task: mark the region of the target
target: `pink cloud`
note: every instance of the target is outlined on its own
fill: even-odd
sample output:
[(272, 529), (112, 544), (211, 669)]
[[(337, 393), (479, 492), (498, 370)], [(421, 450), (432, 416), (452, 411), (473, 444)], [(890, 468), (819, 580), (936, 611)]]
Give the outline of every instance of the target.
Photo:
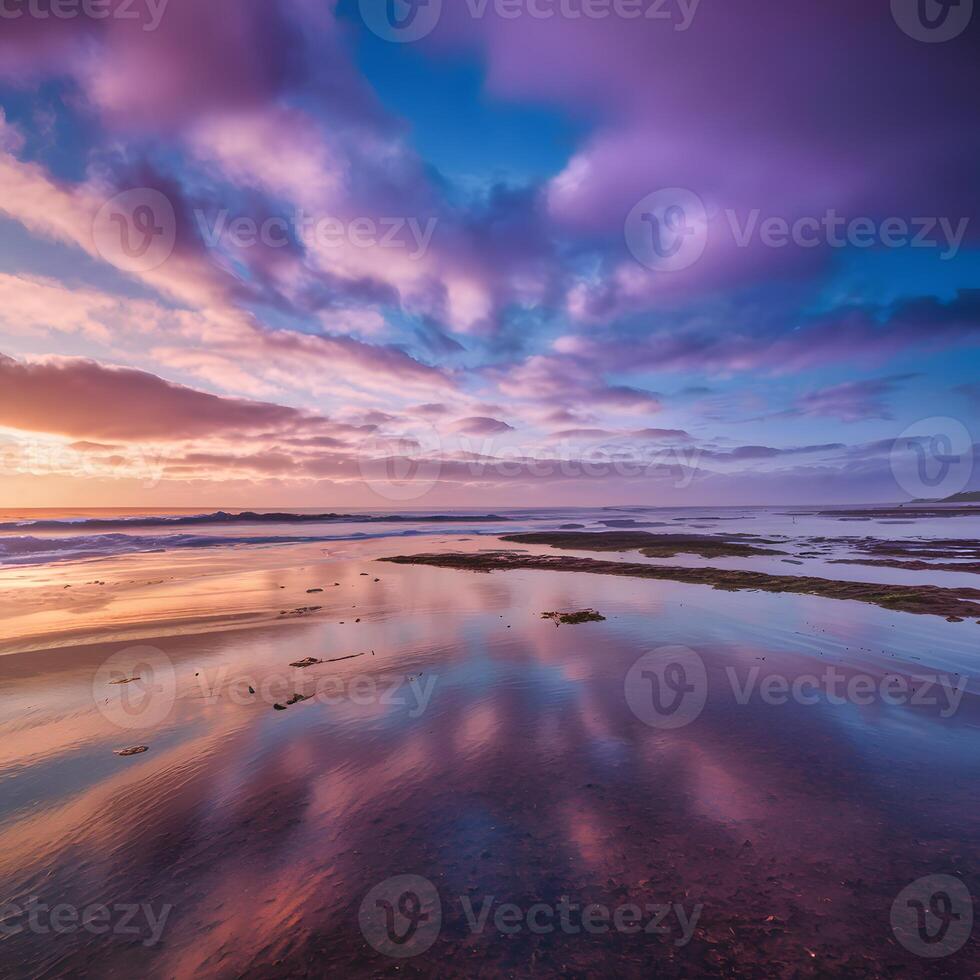
[(460, 419), (453, 424), (452, 429), (457, 433), (474, 436), (494, 435), (512, 431), (514, 427), (498, 419), (477, 416)]
[(160, 440), (184, 440), (209, 435), (226, 435), (260, 432), (269, 427), (297, 427), (316, 420), (294, 409), (274, 404), (221, 397), (172, 383), (150, 373), (127, 368), (110, 367), (81, 358), (51, 358), (27, 363), (0, 354), (0, 425), (24, 431), (54, 433), (85, 439)]

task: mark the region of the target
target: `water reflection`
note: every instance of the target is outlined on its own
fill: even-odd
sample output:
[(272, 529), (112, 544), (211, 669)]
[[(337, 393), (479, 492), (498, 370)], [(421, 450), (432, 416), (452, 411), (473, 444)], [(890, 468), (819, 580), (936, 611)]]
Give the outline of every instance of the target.
[[(2, 899), (23, 908), (32, 895), (47, 904), (171, 907), (160, 939), (75, 929), (56, 936), (32, 931), (15, 915), (0, 946), (0, 973), (12, 976), (63, 975), (389, 975), (650, 975), (889, 973), (927, 975), (927, 963), (896, 943), (888, 918), (895, 896), (913, 879), (936, 873), (955, 874), (977, 895), (978, 700), (969, 687), (953, 717), (910, 705), (737, 702), (728, 679), (758, 668), (792, 678), (832, 662), (847, 671), (971, 671), (975, 649), (959, 625), (810, 597), (718, 593), (674, 584), (528, 572), (483, 576), (429, 568), (386, 566), (377, 587), (370, 576), (357, 584), (362, 632), (316, 622), (159, 641), (178, 673), (177, 701), (165, 721), (150, 730), (121, 731), (92, 701), (92, 678), (112, 646), (86, 647), (7, 663), (0, 745)], [(465, 912), (490, 897), (526, 909), (537, 903), (668, 905), (703, 909), (686, 943), (678, 920), (670, 934), (498, 932), (492, 914), (475, 934)], [(627, 707), (623, 679), (647, 650), (682, 642), (703, 657), (709, 682), (708, 702), (694, 722), (676, 730), (650, 728)], [(441, 901), (442, 926), (430, 949), (404, 962), (383, 957), (366, 941), (357, 916), (363, 897), (379, 882), (406, 873), (431, 881)], [(258, 692), (273, 674), (309, 684), (332, 680), (330, 703), (317, 697), (276, 712), (266, 698), (232, 699), (230, 681), (245, 675)], [(541, 610), (601, 608), (607, 622), (556, 628)], [(311, 655), (323, 659), (373, 650), (374, 655), (291, 672), (289, 663)], [(947, 964), (965, 976), (980, 966), (970, 943)], [(137, 742), (151, 746), (143, 756), (120, 760), (111, 751)], [(408, 680), (433, 683), (423, 709)]]

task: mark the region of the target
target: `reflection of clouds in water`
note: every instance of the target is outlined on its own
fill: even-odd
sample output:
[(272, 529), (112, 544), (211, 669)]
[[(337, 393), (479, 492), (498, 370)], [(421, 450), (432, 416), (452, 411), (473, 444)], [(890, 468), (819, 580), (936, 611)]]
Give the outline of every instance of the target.
[(460, 755), (464, 757), (492, 748), (499, 732), (500, 722), (496, 705), (486, 703), (473, 706), (465, 714), (452, 739), (453, 748)]
[[(431, 707), (417, 720), (399, 707), (301, 704), (281, 718), (266, 706), (209, 705), (201, 698), (178, 697), (183, 745), (158, 745), (134, 763), (111, 759), (112, 776), (96, 775), (60, 804), (0, 823), (0, 870), (5, 881), (23, 881), (44, 867), (49, 887), (65, 894), (174, 902), (178, 908), (155, 968), (179, 975), (248, 969), (254, 958), (295, 966), (315, 952), (351, 976), (377, 965), (356, 959), (363, 946), (349, 908), (372, 884), (395, 872), (421, 873), (461, 891), (472, 883), (506, 899), (550, 887), (589, 892), (587, 900), (601, 900), (609, 880), (649, 900), (694, 897), (716, 905), (722, 920), (735, 897), (760, 920), (807, 889), (822, 919), (874, 946), (873, 900), (858, 908), (836, 879), (862, 878), (884, 888), (908, 870), (909, 834), (954, 812), (962, 840), (977, 839), (975, 763), (957, 754), (955, 774), (948, 765), (949, 729), (928, 718), (916, 720), (915, 743), (893, 737), (900, 713), (866, 717), (861, 752), (854, 753), (855, 718), (830, 709), (734, 707), (711, 700), (696, 724), (680, 732), (652, 731), (632, 717), (622, 695), (622, 674), (656, 637), (683, 639), (706, 656), (712, 679), (723, 664), (751, 665), (760, 654), (783, 667), (802, 662), (794, 648), (813, 654), (805, 618), (781, 596), (727, 595), (683, 587), (545, 574), (483, 577), (432, 569), (390, 567), (383, 572), (384, 592), (373, 596), (375, 670), (439, 676)], [(359, 646), (361, 635), (311, 623), (257, 634), (214, 634), (174, 656), (181, 682), (205, 665), (242, 663), (259, 675), (312, 652)], [(33, 740), (51, 759), (104, 738), (105, 724), (94, 710), (75, 712), (72, 690), (87, 678), (65, 667), (24, 689), (41, 712), (32, 718)], [(841, 603), (835, 647), (841, 657), (856, 638), (892, 643), (896, 617), (881, 610)], [(556, 629), (538, 618), (541, 610), (591, 606), (617, 617), (608, 623)], [(951, 625), (917, 619), (899, 638), (925, 656)], [(895, 789), (917, 754), (935, 753), (927, 777)], [(797, 922), (787, 934), (795, 946), (815, 939)], [(87, 954), (68, 940), (66, 963), (81, 964)], [(913, 828), (881, 835), (882, 821)], [(780, 609), (778, 636), (764, 626)], [(733, 646), (711, 653), (721, 635)], [(825, 861), (839, 869), (828, 882)], [(8, 723), (2, 733), (24, 738)]]
[(586, 798), (578, 797), (569, 801), (567, 805), (560, 808), (558, 815), (564, 836), (575, 849), (581, 862), (588, 867), (596, 867), (601, 865), (607, 841), (608, 828), (604, 826), (606, 817), (592, 808)]

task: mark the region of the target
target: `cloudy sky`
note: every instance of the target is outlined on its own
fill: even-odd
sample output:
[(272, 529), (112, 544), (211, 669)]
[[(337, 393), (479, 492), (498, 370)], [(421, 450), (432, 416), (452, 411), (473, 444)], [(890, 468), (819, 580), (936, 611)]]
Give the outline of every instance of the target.
[[(895, 2), (710, 0), (432, 0), (420, 6), (369, 0), (66, 0), (72, 16), (54, 16), (48, 0), (5, 0), (0, 36), (0, 506), (530, 506), (566, 503), (809, 503), (908, 499), (918, 488), (894, 474), (896, 448), (906, 435), (947, 435), (958, 452), (980, 437), (979, 16), (950, 38), (924, 37)], [(951, 492), (979, 484), (961, 471)]]

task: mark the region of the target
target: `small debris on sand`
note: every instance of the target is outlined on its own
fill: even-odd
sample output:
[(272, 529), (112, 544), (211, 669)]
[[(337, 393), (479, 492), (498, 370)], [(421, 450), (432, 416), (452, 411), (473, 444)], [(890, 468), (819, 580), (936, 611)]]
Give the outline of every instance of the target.
[(323, 661), (312, 657), (289, 664), (291, 667), (298, 668), (307, 668), (313, 666), (322, 664)]
[(132, 683), (141, 679), (140, 675), (135, 677), (116, 680), (110, 681), (110, 685), (123, 685)]
[(277, 703), (273, 706), (275, 711), (283, 711), (287, 710), (287, 707), (281, 704)]
[(136, 747), (114, 750), (114, 754), (120, 757), (128, 757), (142, 754), (150, 750), (148, 746), (136, 746)]
[(320, 610), (324, 607), (321, 606), (313, 606), (309, 607), (300, 607), (290, 611), (281, 611), (279, 615), (282, 616), (293, 616), (295, 617), (308, 615)]
[(574, 625), (589, 622), (594, 622), (605, 621), (606, 617), (594, 610), (590, 609), (576, 612), (565, 613), (556, 611), (550, 612), (545, 612), (540, 615), (544, 619), (552, 619), (555, 623), (556, 627), (562, 624), (569, 625)]
[(307, 594), (323, 593), (321, 592), (325, 591), (321, 588), (312, 588), (307, 590)]
[(308, 696), (303, 695), (296, 693), (286, 702), (287, 706), (295, 705), (296, 704), (308, 700)]

